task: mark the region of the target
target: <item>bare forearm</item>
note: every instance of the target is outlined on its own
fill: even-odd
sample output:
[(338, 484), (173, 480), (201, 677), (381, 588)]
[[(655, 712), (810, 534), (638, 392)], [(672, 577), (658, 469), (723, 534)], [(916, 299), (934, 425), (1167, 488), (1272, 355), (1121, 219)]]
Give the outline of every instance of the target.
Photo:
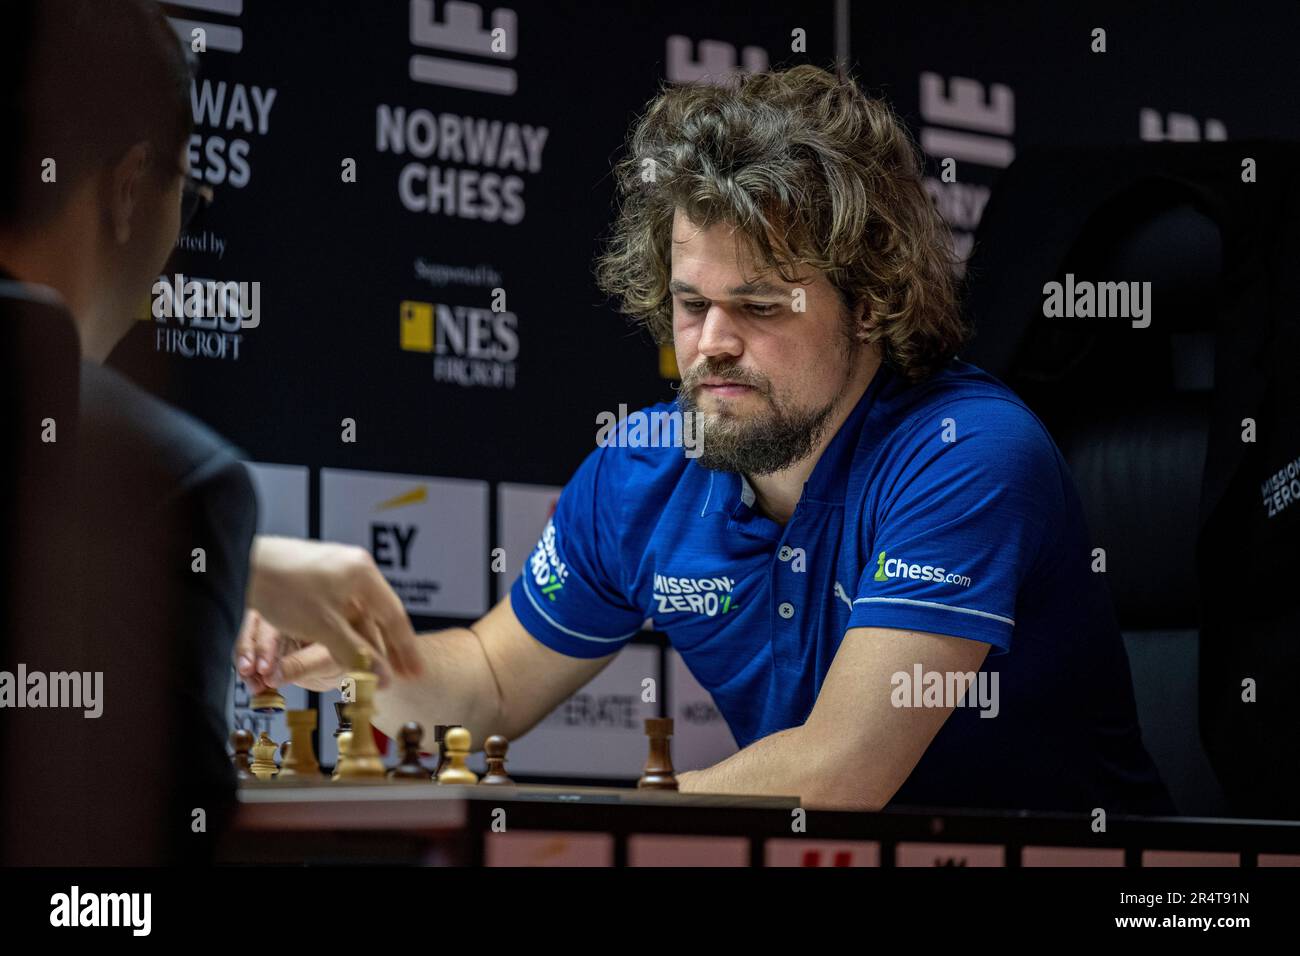
[(853, 777), (844, 766), (836, 767), (836, 757), (821, 748), (809, 745), (806, 727), (798, 726), (768, 735), (711, 767), (678, 774), (679, 790), (683, 792), (798, 796), (803, 806), (842, 809), (878, 809), (878, 801), (870, 800), (865, 790), (845, 786), (845, 781)]
[(477, 636), (467, 628), (452, 628), (417, 635), (417, 646), (423, 663), (422, 676), (413, 680), (393, 680), (389, 687), (378, 692), (374, 725), (389, 737), (396, 738), (401, 724), (414, 720), (424, 727), (427, 743), (431, 741), (432, 728), (438, 724), (463, 726), (470, 731), (476, 750), (489, 734), (507, 732), (501, 721), (500, 697), (496, 682)]

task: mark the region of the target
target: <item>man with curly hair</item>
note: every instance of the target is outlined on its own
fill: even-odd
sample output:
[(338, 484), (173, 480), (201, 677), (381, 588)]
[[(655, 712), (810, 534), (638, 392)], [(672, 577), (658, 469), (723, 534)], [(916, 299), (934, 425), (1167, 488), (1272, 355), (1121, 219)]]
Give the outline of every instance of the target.
[[(866, 809), (902, 804), (1160, 813), (1173, 810), (1138, 730), (1128, 663), (1105, 587), (1090, 568), (1091, 547), (1071, 475), (1046, 429), (1017, 397), (994, 378), (955, 357), (967, 334), (959, 317), (948, 233), (924, 190), (918, 151), (889, 107), (823, 69), (802, 66), (721, 86), (677, 86), (661, 92), (635, 127), (616, 173), (622, 205), (597, 273), (601, 287), (674, 352), (682, 374), (678, 400), (649, 411), (678, 412), (697, 429), (698, 455), (631, 441), (626, 425), (580, 465), (510, 596), (470, 628), (444, 631), (423, 643), (425, 678), (398, 682), (381, 694), (381, 726), (391, 732), (402, 720), (465, 724), (475, 734), (521, 735), (602, 669), (647, 621), (666, 635), (723, 715), (741, 749), (715, 766), (678, 775), (682, 791), (800, 795), (805, 806)], [(329, 687), (329, 663), (309, 647), (283, 660), (284, 677)]]

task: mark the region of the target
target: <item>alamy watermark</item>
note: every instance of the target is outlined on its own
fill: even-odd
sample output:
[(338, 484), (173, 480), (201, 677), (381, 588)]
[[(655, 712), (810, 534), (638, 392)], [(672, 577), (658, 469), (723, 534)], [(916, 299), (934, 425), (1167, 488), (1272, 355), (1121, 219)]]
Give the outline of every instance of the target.
[(963, 672), (924, 671), (919, 663), (914, 665), (911, 673), (904, 671), (895, 672), (891, 678), (891, 702), (894, 707), (978, 707), (981, 711), (980, 718), (993, 718), (999, 714), (999, 675), (997, 671)]
[(1131, 318), (1133, 328), (1148, 328), (1151, 323), (1151, 282), (1094, 282), (1083, 280), (1076, 282), (1074, 273), (1066, 273), (1065, 282), (1050, 281), (1043, 286), (1043, 315), (1048, 318)]
[(188, 279), (181, 273), (176, 273), (170, 281), (165, 277), (159, 279), (153, 286), (152, 314), (155, 319), (172, 318), (185, 318), (193, 328), (219, 329), (226, 331), (257, 328), (260, 323), (260, 281), (224, 281)]
[(62, 708), (83, 709), (84, 718), (97, 719), (103, 714), (103, 672), (55, 672), (29, 671), (24, 663), (18, 663), (16, 672), (0, 671), (0, 708)]
[(51, 910), (49, 920), (51, 926), (59, 928), (100, 927), (115, 927), (130, 928), (134, 936), (149, 936), (151, 931), (152, 894), (148, 892), (110, 893), (82, 892), (78, 885), (72, 885), (67, 893), (56, 893), (50, 897)]
[(613, 446), (618, 447), (659, 448), (681, 447), (686, 458), (698, 458), (702, 452), (703, 438), (700, 426), (700, 416), (697, 412), (639, 410), (629, 413), (627, 404), (619, 404), (618, 412), (602, 411), (596, 417), (597, 430), (596, 442), (599, 447)]

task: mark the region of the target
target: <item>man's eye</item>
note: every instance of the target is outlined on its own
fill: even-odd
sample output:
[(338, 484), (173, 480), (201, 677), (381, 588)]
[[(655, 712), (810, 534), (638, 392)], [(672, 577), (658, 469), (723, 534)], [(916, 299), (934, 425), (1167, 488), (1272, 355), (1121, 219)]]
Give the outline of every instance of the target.
[[(779, 312), (781, 307), (775, 304), (764, 304), (752, 303), (745, 306), (752, 315), (765, 316), (770, 316)], [(689, 313), (698, 314), (706, 312), (709, 306), (708, 301), (689, 300), (681, 302), (683, 309)]]

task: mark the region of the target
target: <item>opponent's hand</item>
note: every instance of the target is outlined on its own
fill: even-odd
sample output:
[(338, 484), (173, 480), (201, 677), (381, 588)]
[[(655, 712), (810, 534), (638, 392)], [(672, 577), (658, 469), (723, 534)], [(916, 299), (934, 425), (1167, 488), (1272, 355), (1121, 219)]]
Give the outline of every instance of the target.
[[(382, 662), (386, 662), (397, 676), (414, 677), (422, 672), (415, 634), (401, 602), (380, 573), (368, 551), (356, 546), (260, 535), (254, 540), (248, 604), (271, 626), (307, 645), (321, 644), (333, 658), (341, 672), (352, 667), (358, 649), (368, 649), (384, 681)], [(315, 657), (310, 657), (313, 666), (322, 663)]]
[(256, 694), (291, 683), (321, 692), (337, 689), (344, 670), (334, 659), (326, 647), (320, 644), (305, 644), (281, 632), (268, 622), (255, 610), (250, 608), (246, 612), (243, 624), (235, 645), (233, 657), (236, 670), (250, 692)]

